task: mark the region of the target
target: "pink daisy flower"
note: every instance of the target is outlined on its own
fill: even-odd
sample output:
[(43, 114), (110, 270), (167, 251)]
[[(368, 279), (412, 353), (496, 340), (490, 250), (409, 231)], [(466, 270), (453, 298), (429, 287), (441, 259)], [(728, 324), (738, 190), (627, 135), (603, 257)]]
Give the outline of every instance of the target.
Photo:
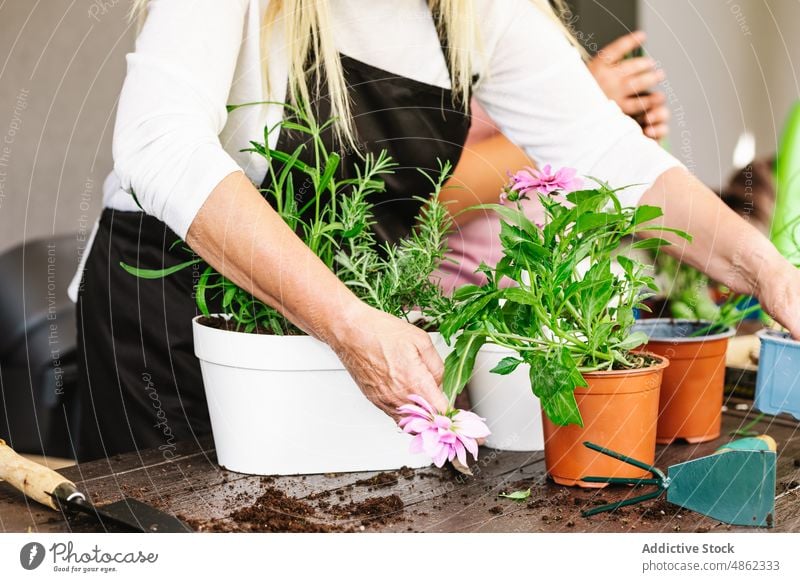
[(397, 423), (406, 433), (414, 435), (410, 448), (411, 453), (425, 453), (430, 456), (437, 467), (442, 467), (445, 463), (456, 458), (466, 467), (468, 451), (476, 460), (478, 455), (477, 439), (486, 438), (490, 433), (482, 418), (471, 412), (455, 409), (445, 414), (438, 412), (422, 396), (412, 395), (408, 397), (415, 404), (406, 404), (399, 407), (398, 412), (405, 416)]
[(582, 185), (582, 180), (576, 176), (576, 169), (564, 167), (554, 172), (549, 164), (538, 170), (529, 166), (521, 170), (511, 176), (510, 190), (524, 194), (535, 191), (545, 195), (549, 195), (557, 191), (567, 193), (579, 189)]

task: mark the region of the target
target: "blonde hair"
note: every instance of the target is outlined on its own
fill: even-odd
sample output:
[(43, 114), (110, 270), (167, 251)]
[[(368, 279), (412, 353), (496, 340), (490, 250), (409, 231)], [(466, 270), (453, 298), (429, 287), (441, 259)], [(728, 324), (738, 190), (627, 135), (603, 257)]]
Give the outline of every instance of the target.
[[(266, 68), (268, 61), (268, 39), (271, 30), (278, 21), (283, 20), (284, 37), (291, 40), (289, 51), (289, 91), (291, 103), (307, 108), (311, 101), (307, 78), (309, 66), (323, 72), (331, 104), (331, 115), (337, 119), (335, 126), (337, 135), (349, 143), (354, 144), (354, 133), (351, 120), (348, 92), (340, 60), (331, 35), (329, 0), (271, 0), (262, 21), (262, 59), (265, 69), (264, 79), (268, 79)], [(452, 87), (454, 96), (464, 108), (468, 108), (473, 73), (472, 50), (479, 41), (473, 0), (427, 0), (432, 12), (438, 15), (438, 25), (448, 38), (449, 68), (452, 73)], [(567, 8), (563, 0), (529, 0), (554, 21), (574, 46), (584, 53), (561, 19)], [(139, 17), (140, 27), (145, 17), (145, 9), (150, 0), (133, 0), (131, 15)], [(316, 77), (319, 84), (323, 75), (319, 73)]]

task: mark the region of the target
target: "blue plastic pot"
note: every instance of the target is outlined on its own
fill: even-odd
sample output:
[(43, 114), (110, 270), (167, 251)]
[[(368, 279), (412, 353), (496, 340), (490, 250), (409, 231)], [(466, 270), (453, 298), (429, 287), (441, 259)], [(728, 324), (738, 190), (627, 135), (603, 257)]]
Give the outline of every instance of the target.
[(800, 342), (791, 339), (789, 333), (772, 330), (762, 330), (758, 334), (761, 344), (754, 406), (760, 411), (771, 414), (788, 413), (800, 420)]

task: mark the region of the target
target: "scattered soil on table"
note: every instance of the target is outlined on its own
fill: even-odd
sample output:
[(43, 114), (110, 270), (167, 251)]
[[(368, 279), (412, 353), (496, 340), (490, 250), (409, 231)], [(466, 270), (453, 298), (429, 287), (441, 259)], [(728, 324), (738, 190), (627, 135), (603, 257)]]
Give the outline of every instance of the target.
[(362, 525), (388, 525), (405, 519), (403, 513), (405, 506), (399, 496), (393, 494), (382, 497), (372, 497), (360, 502), (353, 502), (332, 507), (330, 511), (339, 518), (346, 519), (360, 519)]
[[(200, 520), (186, 520), (190, 527), (198, 531), (219, 532), (260, 532), (313, 533), (321, 533), (347, 531), (331, 523), (326, 523), (316, 518), (317, 510), (307, 502), (287, 495), (282, 491), (269, 486), (252, 504), (232, 512), (226, 519), (206, 521)], [(242, 498), (237, 495), (237, 500)]]
[(415, 470), (410, 468), (406, 466), (402, 466), (396, 473), (405, 479), (410, 480), (414, 478), (415, 474)]
[(494, 515), (501, 515), (505, 512), (504, 511), (502, 507), (498, 505), (488, 508), (488, 512)]
[(369, 478), (356, 481), (354, 485), (369, 487), (370, 489), (397, 485), (399, 481), (398, 474), (394, 472), (381, 472)]
[(245, 525), (247, 530), (262, 532), (325, 532), (336, 531), (329, 524), (321, 523), (308, 519), (316, 514), (316, 509), (306, 502), (286, 495), (283, 491), (270, 487), (250, 506), (238, 510), (229, 515), (230, 519), (239, 524)]

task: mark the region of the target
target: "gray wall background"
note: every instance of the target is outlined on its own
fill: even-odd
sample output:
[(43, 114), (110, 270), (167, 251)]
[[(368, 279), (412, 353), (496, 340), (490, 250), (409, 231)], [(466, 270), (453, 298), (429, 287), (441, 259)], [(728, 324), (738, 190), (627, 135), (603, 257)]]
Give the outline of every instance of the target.
[[(100, 210), (102, 182), (111, 166), (110, 143), (116, 98), (124, 75), (124, 55), (132, 44), (132, 30), (126, 18), (129, 0), (0, 0), (0, 251), (31, 237), (85, 231)], [(635, 7), (634, 0), (574, 0), (575, 7), (583, 16), (575, 28), (606, 39), (609, 26), (623, 32), (630, 15), (637, 12), (640, 24), (649, 34), (648, 52), (662, 63), (669, 77), (665, 85), (673, 110), (671, 150), (711, 186), (718, 186), (732, 170), (732, 153), (738, 137), (745, 128), (755, 133), (758, 153), (773, 153), (787, 109), (799, 94), (800, 37), (795, 33), (800, 17), (800, 0), (639, 0)]]
[(673, 113), (670, 142), (671, 151), (708, 184), (715, 187), (725, 182), (732, 169), (732, 155), (739, 135), (747, 129), (755, 135), (757, 155), (769, 155), (775, 151), (784, 120), (792, 103), (800, 97), (800, 36), (796, 33), (800, 19), (800, 0), (640, 0), (639, 23), (649, 36), (648, 53), (660, 62), (669, 76), (663, 88), (669, 96)]
[(101, 206), (102, 183), (111, 167), (110, 139), (113, 128), (115, 102), (124, 76), (124, 56), (132, 44), (133, 34), (126, 17), (128, 0), (0, 0), (0, 251), (27, 239), (59, 233), (71, 233), (89, 229)]

